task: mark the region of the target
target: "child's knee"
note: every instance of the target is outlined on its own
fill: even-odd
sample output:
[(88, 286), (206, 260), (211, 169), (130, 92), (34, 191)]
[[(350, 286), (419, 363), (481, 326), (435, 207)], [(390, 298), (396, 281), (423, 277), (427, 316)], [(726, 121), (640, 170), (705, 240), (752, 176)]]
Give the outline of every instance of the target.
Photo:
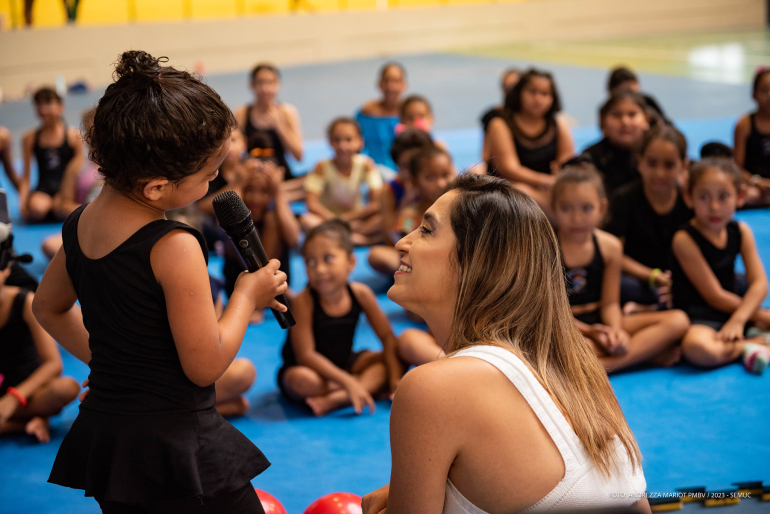
[(309, 396), (315, 394), (319, 390), (325, 387), (325, 382), (321, 376), (311, 369), (304, 366), (293, 366), (287, 370), (283, 378), (283, 385), (293, 393), (299, 396)]
[(61, 408), (66, 405), (75, 400), (80, 392), (80, 387), (77, 381), (70, 377), (62, 377), (54, 379), (53, 389), (54, 395), (56, 402)]
[(242, 393), (249, 389), (253, 384), (257, 375), (257, 371), (252, 362), (245, 358), (236, 359), (231, 365), (232, 371), (233, 388), (238, 390)]
[(667, 311), (666, 321), (672, 333), (675, 333), (679, 336), (676, 338), (682, 338), (688, 330), (690, 326), (690, 320), (686, 313), (680, 310)]

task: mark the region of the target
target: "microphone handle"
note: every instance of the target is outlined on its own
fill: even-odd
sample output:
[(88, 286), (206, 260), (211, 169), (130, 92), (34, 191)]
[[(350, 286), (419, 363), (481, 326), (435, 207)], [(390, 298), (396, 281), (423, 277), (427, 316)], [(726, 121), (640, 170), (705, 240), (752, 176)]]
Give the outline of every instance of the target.
[[(237, 241), (233, 241), (243, 260), (249, 272), (253, 273), (268, 264), (269, 260), (256, 232), (253, 228), (243, 237)], [(296, 324), (285, 295), (281, 294), (276, 297), (279, 302), (287, 307), (287, 312), (281, 312), (270, 308), (282, 329), (287, 329)]]

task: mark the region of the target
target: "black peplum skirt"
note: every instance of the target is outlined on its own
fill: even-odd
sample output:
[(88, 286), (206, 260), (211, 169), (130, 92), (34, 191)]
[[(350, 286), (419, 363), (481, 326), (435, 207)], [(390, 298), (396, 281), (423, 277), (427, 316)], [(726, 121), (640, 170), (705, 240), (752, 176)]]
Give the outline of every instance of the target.
[(142, 502), (214, 495), (239, 489), (271, 465), (263, 453), (247, 438), (230, 424), (213, 408), (195, 412), (125, 415), (99, 412), (81, 407), (79, 414), (59, 448), (48, 482), (85, 491), (85, 495), (108, 501), (125, 502)]

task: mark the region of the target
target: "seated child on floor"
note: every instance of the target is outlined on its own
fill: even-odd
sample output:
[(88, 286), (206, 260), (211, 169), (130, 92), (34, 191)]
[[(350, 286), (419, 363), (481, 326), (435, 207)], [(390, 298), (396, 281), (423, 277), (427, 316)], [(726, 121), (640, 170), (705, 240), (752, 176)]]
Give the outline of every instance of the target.
[[(457, 175), (450, 156), (445, 150), (435, 145), (418, 149), (412, 155), (409, 166), (410, 172), (411, 194), (404, 198), (395, 222), (390, 227), (386, 227), (389, 241), (395, 243), (418, 227), (426, 210), (440, 197), (444, 190)], [(390, 275), (396, 272), (400, 265), (401, 257), (399, 252), (392, 246), (379, 245), (372, 248), (370, 252), (369, 261), (373, 268)]]
[(11, 272), (9, 265), (5, 270), (0, 270), (0, 434), (25, 433), (35, 437), (39, 442), (48, 442), (50, 438), (48, 418), (59, 413), (64, 407), (76, 398), (80, 390), (78, 383), (70, 377), (62, 377), (62, 362), (56, 342), (38, 323), (32, 312), (33, 292), (5, 284)]
[[(767, 332), (748, 336), (747, 328), (752, 325), (762, 330), (770, 329), (770, 310), (760, 308), (768, 292), (768, 281), (750, 228), (744, 223), (733, 220), (734, 211), (745, 201), (746, 191), (739, 167), (732, 161), (721, 158), (708, 158), (697, 163), (691, 168), (684, 199), (694, 211), (694, 217), (674, 235), (672, 246), (674, 258), (672, 268), (674, 306), (685, 311), (690, 318), (692, 325), (683, 338), (682, 347), (685, 357), (693, 364), (704, 367), (714, 367), (732, 362), (742, 357), (746, 369), (755, 373), (762, 373), (770, 360)], [(745, 266), (748, 289), (742, 297), (733, 292), (736, 288), (735, 260), (739, 254)]]
[(365, 144), (364, 153), (372, 158), (376, 164), (395, 170), (395, 164), (392, 160), (389, 152), (395, 138), (395, 127), (398, 125), (402, 101), (401, 96), (406, 89), (406, 70), (401, 64), (394, 62), (388, 62), (380, 69), (378, 87), (382, 93), (382, 98), (365, 103), (356, 114), (356, 121), (360, 124)]
[(556, 174), (564, 162), (574, 155), (574, 143), (566, 120), (558, 115), (561, 110), (561, 104), (555, 81), (551, 73), (533, 68), (526, 72), (506, 97), (504, 108), (500, 115), (490, 120), (487, 131), (489, 158), (487, 165), (487, 174), (507, 179), (517, 188), (534, 199), (550, 217), (551, 193)]
[[(429, 134), (419, 129), (407, 129), (398, 135), (391, 149), (391, 155), (398, 168), (398, 174), (393, 180), (389, 181), (383, 189), (381, 196), (381, 209), (383, 233), (385, 238), (384, 248), (392, 248), (398, 239), (392, 240), (389, 236), (389, 229), (395, 225), (398, 218), (401, 206), (404, 199), (413, 195), (413, 187), (411, 183), (409, 165), (411, 158), (418, 149), (433, 146), (433, 141)], [(382, 250), (381, 246), (372, 247), (369, 258), (369, 264), (377, 271), (390, 275), (394, 272), (391, 266), (380, 267), (381, 262), (377, 256)]]
[[(63, 181), (71, 181), (75, 184), (82, 165), (83, 147), (79, 130), (75, 127), (67, 126), (62, 117), (64, 107), (62, 99), (52, 88), (41, 88), (35, 94), (33, 99), (36, 109), (36, 113), (42, 122), (42, 126), (25, 134), (23, 140), (24, 174), (19, 183), (19, 203), (22, 216), (26, 221), (42, 221), (51, 216), (58, 219), (65, 219), (76, 206), (66, 202), (61, 190)], [(35, 190), (30, 192), (31, 164), (34, 157), (38, 168), (38, 182)]]
[(613, 94), (600, 109), (599, 118), (603, 139), (583, 151), (584, 155), (588, 155), (603, 178), (607, 194), (611, 198), (619, 187), (639, 179), (634, 151), (641, 141), (644, 134), (651, 126), (644, 99), (636, 93), (625, 90)]
[(623, 254), (621, 288), (621, 304), (628, 313), (643, 305), (671, 307), (671, 293), (670, 248), (674, 233), (692, 217), (692, 212), (684, 202), (679, 185), (688, 168), (686, 139), (677, 129), (668, 125), (660, 125), (645, 133), (639, 150), (638, 169), (642, 179), (621, 187), (610, 200), (609, 219), (604, 229), (620, 239), (623, 245)]
[[(290, 329), (282, 351), (283, 365), (279, 370), (277, 379), (280, 390), (289, 399), (306, 403), (317, 417), (351, 404), (359, 415), (366, 405), (372, 413), (375, 408), (373, 396), (380, 392), (393, 393), (401, 377), (401, 367), (395, 352), (396, 341), (387, 317), (380, 308), (374, 294), (367, 285), (348, 281), (356, 263), (350, 229), (346, 223), (337, 218), (320, 224), (308, 233), (302, 250), (308, 278), (308, 286), (294, 299), (292, 309), (297, 324)], [(355, 329), (362, 311), (383, 345), (383, 352), (353, 351)]]
[[(265, 160), (250, 156), (244, 163), (243, 177), (237, 182), (227, 186), (239, 194), (251, 212), (253, 222), (269, 259), (277, 258), (281, 263), (280, 270), (286, 273), (289, 282), (289, 249), (297, 246), (300, 232), (300, 226), (291, 208), (288, 198), (289, 192), (281, 186), (283, 182), (283, 169), (279, 167), (270, 159)], [(224, 242), (225, 254), (223, 273), (225, 280), (224, 289), (228, 297), (232, 295), (237, 278), (245, 268), (240, 256), (229, 239)], [(254, 312), (249, 322), (254, 323), (262, 322), (263, 310)]]
[(684, 312), (676, 310), (642, 313), (624, 316), (620, 306), (620, 286), (623, 251), (622, 243), (614, 236), (597, 228), (605, 213), (607, 202), (601, 178), (592, 165), (565, 167), (557, 179), (553, 192), (553, 210), (558, 228), (557, 232), (566, 274), (568, 297), (580, 331), (607, 371), (611, 373), (645, 361), (659, 365), (671, 365), (679, 360), (681, 353), (677, 344), (688, 328), (689, 322)]
[[(306, 232), (323, 222), (338, 217), (351, 225), (353, 243), (362, 247), (382, 241), (382, 223), (380, 211), (380, 197), (382, 190), (382, 179), (372, 159), (360, 153), (363, 145), (360, 127), (356, 121), (350, 118), (336, 118), (329, 126), (327, 130), (329, 141), (335, 153), (334, 158), (319, 162), (306, 179), (305, 184), (308, 213), (301, 217), (302, 227)], [(361, 188), (365, 183), (368, 187), (368, 202), (364, 204)]]
[(746, 201), (747, 205), (756, 205), (763, 206), (770, 205), (770, 68), (760, 68), (756, 73), (753, 84), (752, 96), (757, 105), (756, 111), (741, 118), (736, 125), (734, 133), (734, 157), (736, 162), (743, 170), (744, 181), (749, 185)]

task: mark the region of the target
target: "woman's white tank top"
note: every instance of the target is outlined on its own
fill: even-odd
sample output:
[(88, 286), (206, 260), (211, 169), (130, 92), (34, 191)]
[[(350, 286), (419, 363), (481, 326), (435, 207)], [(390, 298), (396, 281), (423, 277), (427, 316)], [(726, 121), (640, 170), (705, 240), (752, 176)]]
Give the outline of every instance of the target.
[[(502, 348), (490, 346), (476, 346), (457, 352), (453, 357), (474, 357), (484, 360), (499, 369), (514, 385), (526, 400), (537, 416), (556, 445), (565, 463), (565, 475), (553, 490), (533, 506), (523, 511), (529, 513), (542, 512), (584, 510), (630, 506), (640, 499), (646, 488), (646, 481), (641, 470), (633, 467), (619, 439), (615, 439), (618, 466), (611, 477), (605, 478), (594, 465), (579, 439), (553, 400), (526, 365), (514, 354)], [(469, 501), (447, 480), (443, 514), (488, 514)]]

